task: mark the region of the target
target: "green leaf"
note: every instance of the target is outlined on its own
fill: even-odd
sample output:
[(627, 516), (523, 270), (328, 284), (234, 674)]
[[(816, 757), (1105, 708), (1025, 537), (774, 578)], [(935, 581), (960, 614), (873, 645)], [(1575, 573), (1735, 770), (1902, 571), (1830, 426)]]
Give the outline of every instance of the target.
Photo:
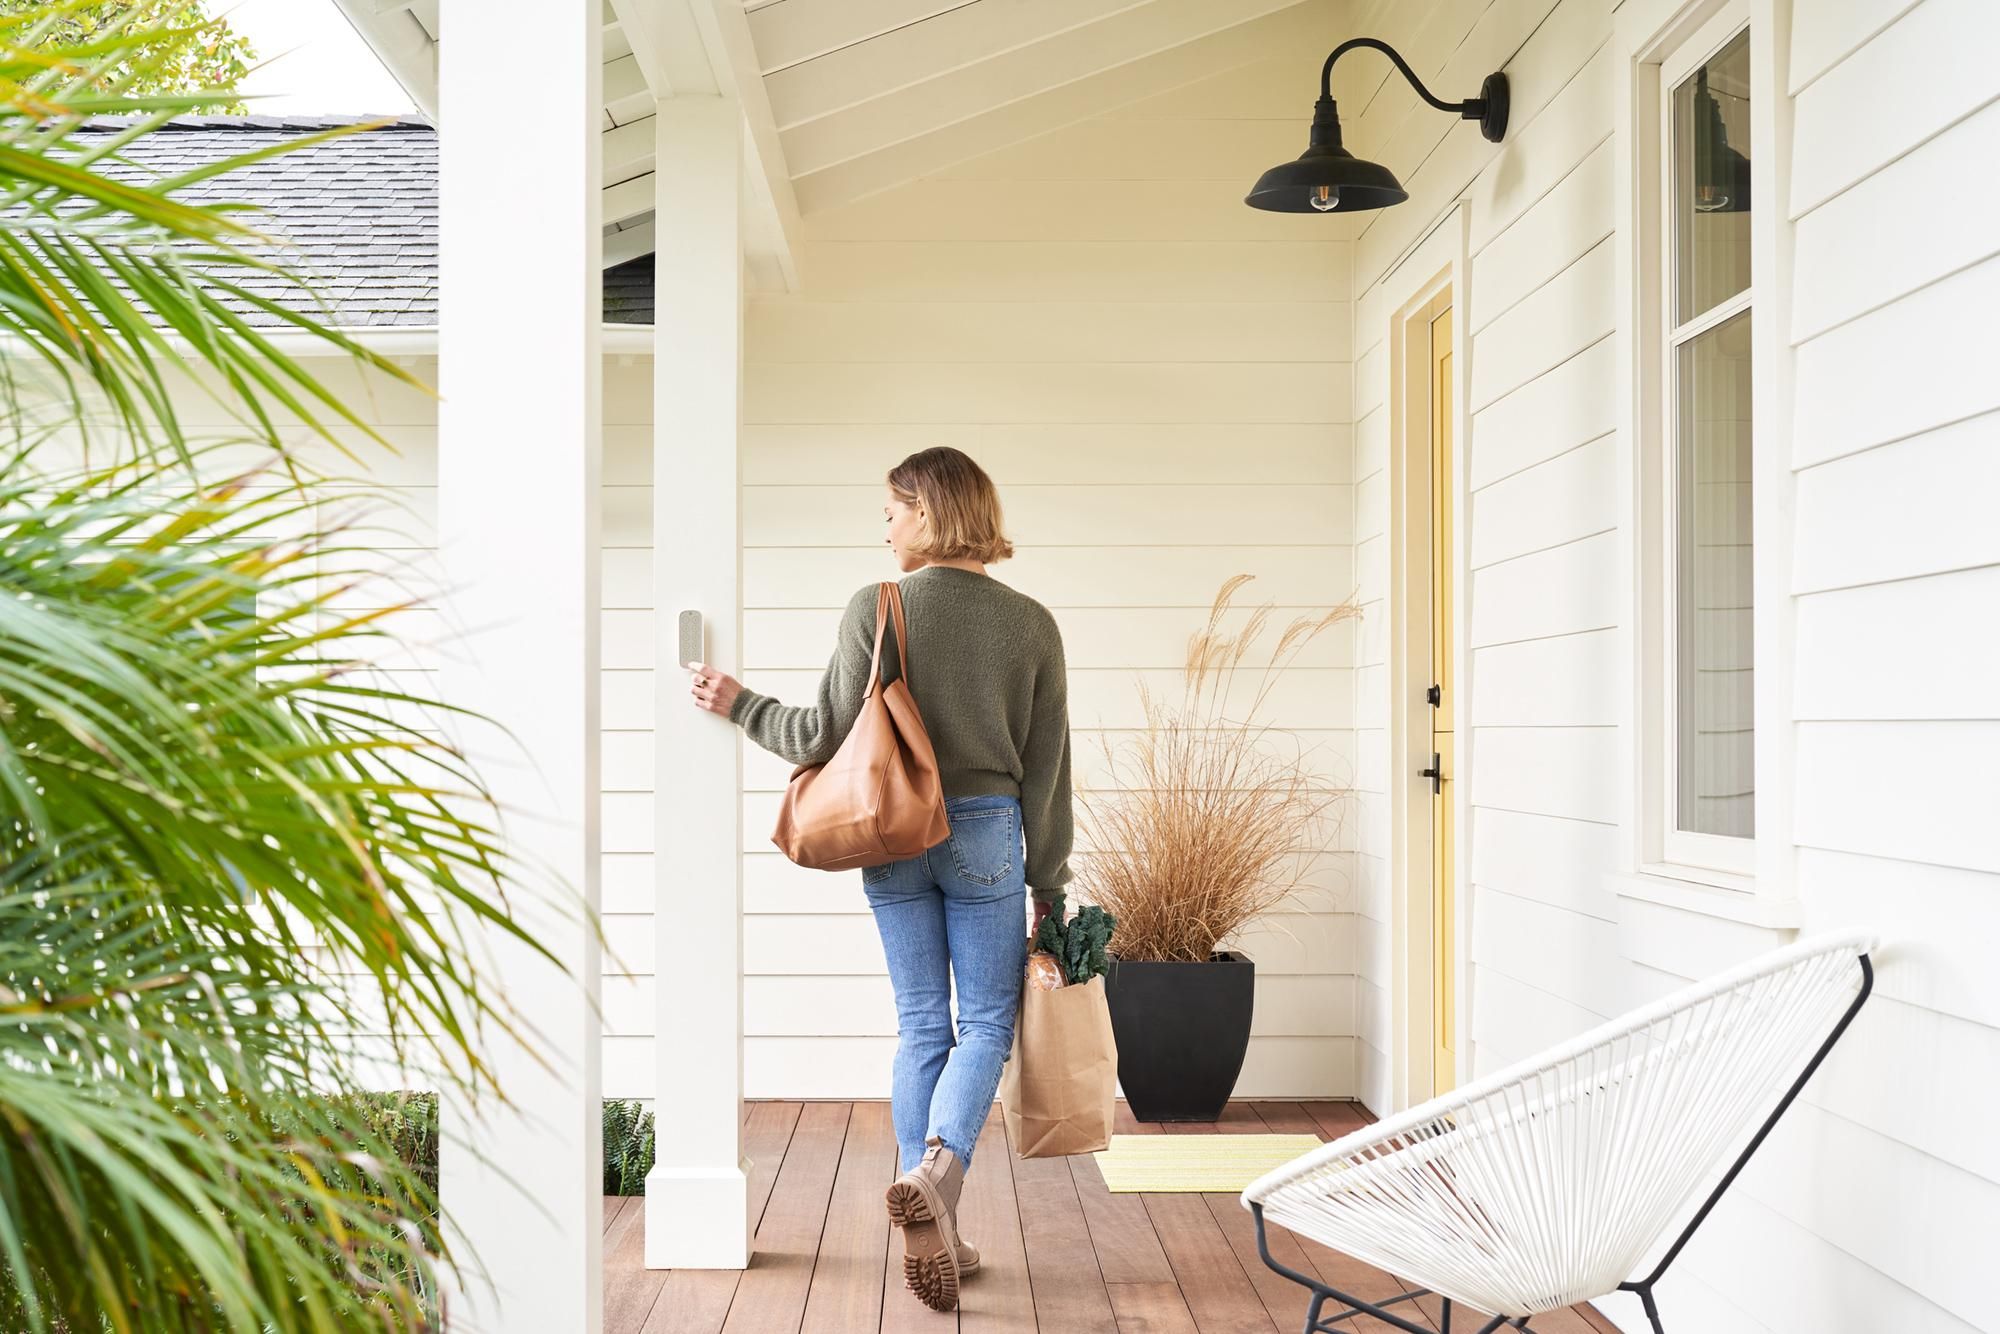
[[(244, 313), (261, 312), (384, 375), (409, 376), (328, 327), (308, 287), (274, 300), (242, 279), (291, 272), (237, 206), (189, 202), (177, 192), (312, 141), (259, 151), (170, 180), (148, 180), (118, 156), (173, 111), (222, 95), (248, 48), (232, 47), (184, 0), (0, 1), (0, 413), (13, 437), (0, 462), (0, 817), (10, 836), (0, 844), (0, 1327), (13, 1331), (435, 1329), (440, 1274), (470, 1259), (446, 1251), (437, 1198), (437, 1098), (417, 1093), (367, 1097), (356, 1072), (364, 1049), (442, 1089), (497, 1095), (478, 1054), (485, 1035), (529, 1029), (474, 968), (462, 933), (487, 926), (527, 941), (507, 896), (534, 896), (576, 910), (566, 890), (506, 861), (499, 817), (476, 771), (411, 713), (451, 714), (449, 706), (351, 659), (394, 644), (398, 611), (340, 612), (336, 596), (367, 581), (373, 554), (343, 538), (295, 537), (319, 511), (319, 481), (283, 450), (283, 421), (331, 436), (368, 424)], [(177, 404), (190, 371), (238, 428), (219, 441), (191, 436)], [(651, 1118), (638, 1118), (621, 1141), (623, 1180), (641, 1182), (653, 1148)], [(221, 465), (252, 441), (271, 447), (271, 466), (252, 476)], [(99, 112), (137, 117), (119, 133), (77, 133), (78, 117)], [(81, 438), (97, 464), (64, 463), (50, 443)]]

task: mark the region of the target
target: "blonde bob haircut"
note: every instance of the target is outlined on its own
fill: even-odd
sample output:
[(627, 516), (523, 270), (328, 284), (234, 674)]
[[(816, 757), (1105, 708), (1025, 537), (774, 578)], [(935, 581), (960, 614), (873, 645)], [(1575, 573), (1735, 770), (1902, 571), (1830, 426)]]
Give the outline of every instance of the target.
[(994, 483), (979, 465), (958, 449), (940, 446), (910, 455), (887, 474), (887, 483), (900, 500), (918, 505), (924, 517), (924, 527), (909, 553), (933, 561), (970, 559), (989, 564), (1010, 558), (1015, 550), (1004, 534), (1002, 510)]

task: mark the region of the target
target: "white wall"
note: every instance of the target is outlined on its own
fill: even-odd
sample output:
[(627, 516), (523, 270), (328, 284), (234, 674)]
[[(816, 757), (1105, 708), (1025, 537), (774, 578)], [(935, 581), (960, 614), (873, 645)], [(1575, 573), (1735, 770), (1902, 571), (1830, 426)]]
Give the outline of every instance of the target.
[[(1350, 594), (1347, 246), (1311, 221), (1254, 213), (1239, 202), (1258, 169), (1300, 151), (1315, 71), (1290, 58), (1206, 80), (807, 220), (804, 295), (754, 302), (748, 320), (744, 523), (745, 680), (793, 705), (813, 700), (840, 609), (857, 586), (895, 573), (881, 540), (882, 475), (907, 453), (939, 443), (963, 447), (995, 476), (1020, 555), (992, 572), (1053, 608), (1066, 637), (1079, 783), (1101, 772), (1101, 739), (1125, 737), (1142, 720), (1136, 681), (1170, 686), (1221, 582), (1238, 571), (1257, 575), (1238, 602), (1276, 601), (1281, 622)], [(887, 1096), (896, 1028), (889, 984), (857, 874), (833, 876), (794, 868), (767, 841), (790, 766), (746, 742), (746, 1083), (749, 1096)], [(1311, 869), (1313, 911), (1282, 914), (1245, 943), (1260, 967), (1257, 1025), (1239, 1091), (1252, 1096), (1346, 1095), (1354, 1088), (1346, 843), (1336, 838)], [(610, 999), (606, 1091), (648, 1092), (649, 926), (646, 737), (607, 737), (606, 902), (614, 947), (630, 959), (630, 994)], [(1330, 777), (1350, 775), (1351, 630), (1323, 635), (1278, 693), (1273, 718), (1322, 748)], [(645, 672), (645, 597), (608, 554), (606, 666)], [(617, 471), (616, 434), (607, 437), (607, 480)], [(628, 508), (644, 519), (644, 488), (633, 488)], [(606, 685), (607, 720), (626, 691)]]
[[(1796, 270), (1790, 322), (1797, 353), (1793, 439), (1796, 753), (1787, 771), (1758, 779), (1793, 784), (1795, 825), (1766, 834), (1793, 846), (1805, 929), (1866, 925), (1888, 937), (1877, 994), (1831, 1062), (1692, 1246), (1661, 1294), (1666, 1321), (1719, 1330), (1992, 1329), (1982, 1251), (2000, 1231), (2000, 1162), (1976, 1112), (2000, 1094), (2000, 984), (1988, 964), (2000, 927), (2000, 837), (1990, 750), (2000, 735), (2000, 637), (1996, 637), (2000, 408), (1991, 308), (2000, 294), (2000, 245), (1989, 165), (2000, 151), (2000, 76), (1986, 57), (2000, 37), (2000, 12), (1978, 0), (1798, 3), (1791, 48)], [(1455, 200), (1470, 207), (1471, 280), (1460, 306), (1471, 332), (1468, 551), (1470, 737), (1462, 738), (1460, 780), (1469, 786), (1473, 988), (1463, 1000), (1475, 1071), (1494, 1069), (1785, 935), (1616, 895), (1610, 885), (1627, 791), (1617, 693), (1630, 666), (1618, 576), (1628, 532), (1615, 455), (1615, 205), (1613, 0), (1455, 0), (1426, 6), (1378, 3), (1359, 28), (1395, 43), (1452, 97), (1504, 62), (1513, 83), (1513, 125), (1497, 148), (1429, 111), (1415, 117), (1399, 83), (1370, 98), (1377, 73), (1335, 79), (1351, 144), (1385, 145), (1412, 202), (1376, 216), (1355, 242), (1356, 557), (1367, 598), (1383, 597), (1387, 376), (1378, 294), (1397, 287), (1399, 258)], [(1387, 1093), (1386, 927), (1359, 942), (1362, 1089), (1380, 1107)], [(1361, 650), (1356, 717), (1364, 774), (1379, 775), (1386, 704), (1382, 643), (1370, 633)], [(1386, 904), (1386, 805), (1372, 800), (1356, 871), (1359, 903)], [(1605, 1303), (1631, 1329), (1637, 1309)]]
[(2000, 117), (2000, 71), (1984, 58), (2000, 40), (2000, 9), (1959, 0), (1797, 7), (1790, 74), (1797, 112), (1791, 216), (1797, 220), (1792, 339), (1797, 348), (1793, 465), (1796, 475), (1796, 826), (1799, 880), (1808, 928), (1868, 923), (1891, 938), (1873, 1011), (1857, 1024), (1851, 1052), (1812, 1093), (1812, 1117), (1794, 1140), (1856, 1169), (1831, 1175), (1788, 1160), (1764, 1169), (1753, 1186), (1783, 1226), (1825, 1237), (1824, 1262), (1860, 1261), (1841, 1286), (1852, 1304), (1838, 1320), (1933, 1331), (1993, 1327), (1992, 1305), (1979, 1282), (2000, 1223), (2000, 1157), (1972, 1111), (2000, 1097), (2000, 984), (1984, 946), (2000, 939), (2000, 786), (1989, 758), (2000, 733), (2000, 530), (1992, 510), (2000, 480), (2000, 381), (1992, 374), (2000, 340), (1989, 314), (2000, 288), (2000, 233), (1991, 224)]

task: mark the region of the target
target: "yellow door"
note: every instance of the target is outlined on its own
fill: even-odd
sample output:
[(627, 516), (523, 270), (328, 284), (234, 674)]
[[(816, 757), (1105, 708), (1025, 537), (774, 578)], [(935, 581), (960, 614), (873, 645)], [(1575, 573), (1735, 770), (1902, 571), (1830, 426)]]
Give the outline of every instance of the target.
[(1432, 811), (1433, 1071), (1434, 1093), (1446, 1092), (1455, 1085), (1455, 924), (1453, 808), (1453, 744), (1452, 579), (1452, 309), (1447, 305), (1430, 323), (1431, 479), (1431, 664), (1434, 689), (1430, 692), (1433, 764), (1438, 776), (1433, 780)]

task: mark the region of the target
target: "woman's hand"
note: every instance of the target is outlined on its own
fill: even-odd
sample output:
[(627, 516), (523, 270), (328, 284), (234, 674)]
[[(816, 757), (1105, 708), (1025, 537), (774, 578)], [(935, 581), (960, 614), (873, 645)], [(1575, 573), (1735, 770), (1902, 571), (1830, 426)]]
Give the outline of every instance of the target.
[(1050, 914), (1051, 906), (1048, 902), (1041, 900), (1034, 900), (1034, 915), (1032, 929), (1038, 931), (1042, 920)]
[(696, 707), (728, 718), (741, 688), (740, 683), (730, 676), (700, 663), (688, 664), (692, 675), (691, 692)]

